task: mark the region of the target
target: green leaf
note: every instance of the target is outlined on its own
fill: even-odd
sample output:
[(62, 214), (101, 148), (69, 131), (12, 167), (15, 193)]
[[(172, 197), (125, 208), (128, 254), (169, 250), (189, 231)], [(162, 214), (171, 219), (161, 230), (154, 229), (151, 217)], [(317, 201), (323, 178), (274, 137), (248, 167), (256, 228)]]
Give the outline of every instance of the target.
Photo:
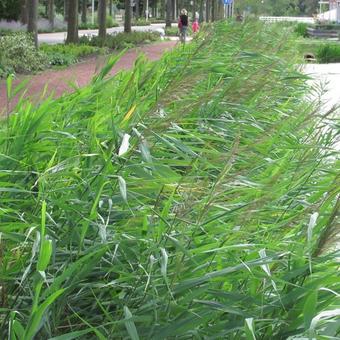
[(308, 295), (305, 301), (303, 309), (304, 323), (305, 329), (308, 329), (310, 326), (310, 324), (316, 312), (317, 301), (318, 297), (318, 292), (316, 289), (315, 291)]
[(126, 183), (123, 177), (119, 176), (118, 177), (118, 181), (121, 195), (124, 201), (127, 202), (127, 194)]
[(12, 84), (14, 77), (13, 73), (12, 75), (11, 73), (7, 78), (6, 83), (7, 95), (7, 99), (10, 101), (12, 98)]
[(64, 293), (65, 289), (60, 289), (47, 298), (41, 305), (39, 305), (35, 312), (33, 314), (28, 325), (27, 326), (24, 339), (27, 340), (31, 340), (39, 329), (40, 322), (41, 322), (43, 315), (46, 310), (60, 295)]
[(256, 340), (255, 332), (254, 327), (254, 319), (252, 318), (246, 318), (245, 321), (245, 329), (246, 339), (249, 340)]
[(137, 330), (135, 325), (132, 319), (132, 314), (127, 306), (124, 306), (124, 310), (125, 320), (124, 319), (125, 326), (132, 340), (139, 340), (139, 338)]
[(18, 339), (23, 339), (24, 337), (24, 333), (25, 331), (23, 327), (19, 321), (15, 320), (13, 320), (12, 325), (14, 332)]
[(39, 260), (38, 258), (37, 269), (39, 271), (45, 271), (50, 261), (50, 260), (52, 253), (52, 240), (42, 240), (42, 246), (40, 249)]
[(93, 329), (86, 329), (86, 330), (71, 332), (72, 333), (63, 334), (63, 335), (51, 338), (48, 339), (50, 340), (71, 340), (76, 339), (84, 335), (89, 333), (94, 332)]

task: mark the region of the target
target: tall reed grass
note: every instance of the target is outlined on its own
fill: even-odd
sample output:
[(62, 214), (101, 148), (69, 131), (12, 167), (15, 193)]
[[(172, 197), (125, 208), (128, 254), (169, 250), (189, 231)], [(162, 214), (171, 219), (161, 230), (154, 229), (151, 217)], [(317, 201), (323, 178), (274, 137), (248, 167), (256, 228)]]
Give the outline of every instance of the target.
[(0, 146), (0, 236), (1, 335), (13, 339), (286, 339), (301, 338), (334, 339), (339, 336), (339, 301), (340, 281), (335, 252), (326, 251), (337, 226), (339, 183), (339, 162), (332, 146), (336, 137), (330, 116), (321, 114), (316, 104), (304, 101), (308, 90), (305, 77), (295, 70), (294, 39), (284, 30), (258, 23), (230, 24), (219, 23), (205, 32), (193, 43), (169, 52), (158, 63), (149, 63), (141, 56), (132, 71), (123, 72), (112, 78), (106, 76), (116, 59), (112, 59), (91, 84), (57, 100), (48, 99), (36, 107), (22, 99), (6, 123), (1, 123)]

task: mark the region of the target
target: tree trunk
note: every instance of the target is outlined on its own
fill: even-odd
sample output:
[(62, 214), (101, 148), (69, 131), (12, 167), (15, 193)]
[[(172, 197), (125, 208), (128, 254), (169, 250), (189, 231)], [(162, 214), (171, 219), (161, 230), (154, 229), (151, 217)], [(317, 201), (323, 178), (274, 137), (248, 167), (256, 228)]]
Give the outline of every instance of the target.
[(211, 20), (213, 23), (216, 19), (216, 0), (211, 0)]
[(64, 21), (66, 22), (68, 21), (69, 11), (69, 2), (73, 0), (64, 0)]
[(98, 5), (98, 22), (99, 30), (98, 34), (99, 38), (103, 40), (104, 41), (106, 37), (106, 0), (99, 0)]
[(204, 15), (203, 17), (204, 11), (204, 0), (200, 0), (200, 4), (199, 15), (199, 21), (200, 23), (204, 21)]
[(218, 1), (218, 17), (217, 15), (218, 20), (223, 20), (224, 16), (224, 6), (222, 2), (220, 1)]
[(206, 22), (209, 22), (210, 16), (210, 0), (206, 0)]
[(137, 20), (140, 16), (139, 4), (139, 0), (136, 0), (135, 3), (135, 16)]
[(109, 0), (109, 14), (112, 18), (112, 10), (113, 4), (113, 0)]
[(82, 0), (81, 18), (81, 22), (84, 24), (88, 23), (87, 22), (87, 6), (88, 0)]
[(196, 16), (196, 14), (195, 14), (197, 10), (196, 8), (197, 6), (197, 1), (195, 0), (193, 0), (192, 13), (192, 21), (194, 21)]
[(54, 0), (48, 0), (48, 16), (50, 27), (53, 31), (54, 27), (54, 16), (55, 18), (54, 9)]
[(27, 24), (28, 20), (27, 2), (26, 0), (21, 0), (20, 16), (20, 20), (23, 25)]
[(67, 44), (72, 43), (78, 43), (79, 39), (78, 32), (78, 0), (68, 0), (69, 5), (68, 8), (68, 16), (67, 37), (66, 42)]
[(165, 19), (166, 15), (166, 0), (161, 0), (160, 5), (160, 17), (161, 19)]
[(145, 18), (146, 14), (146, 1), (148, 0), (142, 0), (142, 10), (141, 17)]
[(125, 0), (125, 13), (124, 28), (124, 32), (126, 33), (130, 33), (131, 31), (131, 25), (132, 13), (131, 0)]
[(171, 28), (171, 21), (172, 5), (172, 0), (166, 0), (166, 28)]
[(33, 37), (36, 48), (38, 47), (38, 42), (37, 27), (38, 7), (38, 0), (27, 0), (28, 19), (27, 30), (27, 31), (33, 35)]

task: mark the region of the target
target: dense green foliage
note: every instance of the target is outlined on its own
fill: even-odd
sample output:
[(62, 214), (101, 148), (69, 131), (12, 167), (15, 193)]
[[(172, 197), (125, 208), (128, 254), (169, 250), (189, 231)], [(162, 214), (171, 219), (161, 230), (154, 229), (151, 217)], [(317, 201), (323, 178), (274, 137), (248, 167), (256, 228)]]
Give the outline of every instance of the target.
[(130, 33), (123, 33), (113, 34), (107, 35), (104, 43), (99, 37), (95, 36), (84, 36), (80, 38), (80, 44), (88, 44), (94, 46), (105, 46), (111, 49), (119, 49), (128, 48), (140, 45), (144, 43), (148, 43), (159, 40), (159, 34), (154, 32), (134, 31)]
[(21, 0), (0, 0), (0, 21), (1, 19), (10, 20), (18, 20), (20, 14), (20, 10)]
[(235, 3), (236, 9), (241, 11), (245, 10), (257, 15), (263, 15), (286, 16), (298, 16), (305, 15), (310, 16), (316, 13), (318, 9), (318, 0), (267, 0), (263, 1), (255, 0), (239, 0)]
[(179, 31), (178, 27), (172, 27), (170, 28), (166, 28), (165, 31), (165, 35), (168, 36), (177, 36), (179, 35)]
[(58, 44), (52, 45), (44, 44), (40, 46), (40, 50), (46, 54), (50, 65), (69, 65), (78, 62), (82, 58), (91, 55), (102, 53), (106, 53), (107, 51), (104, 47), (104, 49), (92, 46), (87, 45), (63, 44)]
[(57, 100), (50, 99), (36, 107), (21, 100), (9, 120), (1, 125), (0, 143), (1, 207), (1, 244), (0, 281), (2, 292), (0, 331), (4, 335), (10, 328), (12, 339), (47, 339), (61, 335), (68, 339), (256, 339), (280, 339), (308, 337), (322, 339), (339, 337), (339, 272), (329, 245), (339, 207), (339, 166), (334, 157), (333, 143), (335, 136), (330, 115), (323, 116), (315, 104), (306, 102), (307, 80), (294, 69), (295, 55), (288, 32), (274, 26), (247, 23), (243, 24), (220, 24), (203, 34), (192, 43), (166, 54), (160, 62), (150, 64), (141, 56), (133, 70), (106, 78), (115, 60), (111, 61), (89, 85)]
[[(98, 29), (98, 23), (96, 19), (96, 22), (93, 24), (89, 22), (85, 23), (79, 23), (79, 29)], [(106, 19), (106, 26), (107, 28), (118, 27), (119, 25), (116, 21), (115, 22), (111, 16), (107, 16)]]
[[(133, 20), (132, 22), (132, 26), (147, 26), (151, 25), (151, 21), (149, 20), (139, 18), (138, 20)], [(164, 23), (164, 20), (163, 21)]]
[(331, 44), (332, 43), (326, 43), (328, 44), (324, 44), (319, 47), (316, 53), (317, 60), (321, 63), (325, 63), (340, 62), (340, 45), (339, 43), (335, 43)]
[(40, 70), (46, 67), (46, 59), (43, 53), (35, 49), (34, 43), (30, 35), (20, 32), (18, 33), (8, 34), (0, 37), (0, 77), (7, 75), (8, 73), (17, 72), (23, 73), (28, 72), (32, 72)]

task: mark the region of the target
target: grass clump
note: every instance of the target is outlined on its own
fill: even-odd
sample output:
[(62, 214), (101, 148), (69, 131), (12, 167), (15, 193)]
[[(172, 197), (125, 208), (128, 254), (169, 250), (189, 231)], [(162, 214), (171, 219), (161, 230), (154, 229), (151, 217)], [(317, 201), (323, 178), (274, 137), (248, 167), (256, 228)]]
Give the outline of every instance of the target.
[(308, 37), (308, 30), (307, 32), (308, 24), (306, 23), (299, 23), (295, 26), (294, 31), (297, 35), (302, 37), (304, 38)]
[(331, 63), (340, 62), (340, 44), (338, 43), (328, 43), (319, 47), (316, 52), (316, 56), (319, 63)]
[(295, 70), (295, 45), (284, 30), (259, 23), (218, 23), (206, 30), (198, 39), (167, 54), (158, 63), (147, 63), (143, 56), (137, 60), (134, 69), (111, 78), (106, 76), (118, 58), (111, 60), (89, 85), (55, 101), (50, 99), (35, 107), (21, 100), (8, 120), (1, 125), (0, 143), (1, 207), (1, 244), (0, 281), (2, 296), (0, 330), (6, 337), (11, 330), (11, 337), (46, 339), (59, 336), (106, 339), (137, 338), (143, 339), (198, 338), (236, 339), (280, 339), (308, 337), (337, 337), (339, 276), (334, 253), (325, 251), (336, 228), (336, 218), (339, 207), (339, 166), (332, 146), (336, 137), (329, 114), (323, 116), (315, 104), (306, 102), (306, 78)]

